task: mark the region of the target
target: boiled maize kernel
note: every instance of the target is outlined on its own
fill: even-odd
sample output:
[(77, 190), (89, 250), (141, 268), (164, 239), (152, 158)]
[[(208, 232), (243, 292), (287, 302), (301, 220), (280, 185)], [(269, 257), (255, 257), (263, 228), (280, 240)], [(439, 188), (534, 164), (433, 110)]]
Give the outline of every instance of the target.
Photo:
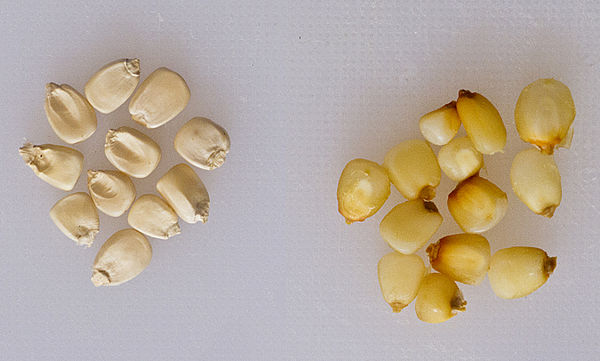
[(502, 151), (505, 145), (507, 136), (505, 127), (498, 111), (488, 99), (477, 93), (473, 93), (467, 90), (460, 90), (456, 106), (461, 121), (469, 137), (478, 151), (484, 154), (492, 154)]
[(384, 299), (392, 308), (392, 312), (399, 312), (414, 300), (416, 296), (422, 280), (427, 273), (423, 260), (418, 255), (406, 255), (396, 252), (391, 252), (381, 258), (378, 264), (378, 276), (381, 289)]
[(491, 255), (489, 242), (483, 236), (476, 234), (463, 233), (444, 237), (434, 244), (428, 246), (427, 251), (430, 263), (433, 268), (439, 272), (446, 275), (455, 281), (467, 284), (474, 285), (480, 284), (483, 280), (489, 268), (490, 259)]

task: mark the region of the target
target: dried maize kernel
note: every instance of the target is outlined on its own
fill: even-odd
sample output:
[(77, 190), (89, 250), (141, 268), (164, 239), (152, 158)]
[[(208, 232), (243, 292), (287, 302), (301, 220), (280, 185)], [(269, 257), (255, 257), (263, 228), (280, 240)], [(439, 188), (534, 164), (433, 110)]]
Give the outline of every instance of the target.
[(200, 117), (195, 117), (182, 126), (175, 136), (174, 143), (175, 150), (187, 161), (193, 165), (202, 169), (211, 170), (219, 167), (224, 163), (230, 147), (230, 140), (226, 130), (209, 119)]
[(488, 276), (492, 289), (497, 296), (506, 299), (512, 299), (526, 296), (533, 292), (542, 286), (553, 272), (556, 266), (556, 257), (548, 257), (547, 253), (539, 248), (529, 247), (512, 247), (499, 250), (492, 256)]
[(99, 71), (94, 74), (86, 84), (84, 90), (87, 99), (95, 109), (105, 114), (113, 112), (129, 98), (135, 89), (140, 79), (140, 63), (139, 59), (119, 59), (103, 66)]
[(502, 151), (506, 142), (506, 130), (500, 115), (492, 103), (485, 97), (477, 93), (473, 93), (467, 90), (460, 90), (456, 107), (461, 121), (469, 137), (478, 151), (484, 154), (492, 154)]
[(160, 197), (150, 194), (144, 194), (135, 201), (130, 210), (128, 216), (128, 222), (131, 227), (151, 237), (162, 239), (167, 239), (180, 233), (180, 227), (178, 223), (178, 217), (174, 210)]
[(459, 137), (453, 139), (447, 144), (441, 147), (438, 154), (438, 161), (441, 169), (449, 178), (457, 182), (460, 182), (478, 173), (484, 164), (483, 156), (474, 146), (469, 137)]
[(442, 217), (434, 203), (419, 199), (415, 199), (400, 204), (394, 207), (383, 219), (380, 224), (379, 230), (382, 237), (390, 246), (393, 249), (404, 254), (412, 254), (424, 246), (438, 229), (442, 222)]
[(420, 130), (425, 139), (429, 142), (436, 145), (443, 145), (448, 143), (457, 133), (460, 127), (461, 123), (456, 110), (456, 102), (453, 101), (438, 109), (424, 115), (420, 119), (419, 124)]
[(489, 242), (483, 236), (476, 234), (463, 233), (444, 237), (434, 244), (428, 246), (427, 251), (430, 263), (433, 268), (439, 272), (446, 275), (455, 281), (467, 284), (474, 285), (480, 284), (483, 280), (488, 270), (491, 256)]
[(426, 276), (421, 283), (417, 296), (415, 304), (415, 310), (419, 319), (425, 322), (432, 323), (440, 323), (448, 320), (456, 315), (458, 311), (465, 311), (467, 302), (465, 301), (461, 292), (455, 282), (445, 275), (438, 273), (433, 273)]
[(513, 190), (520, 200), (535, 213), (551, 218), (561, 201), (562, 194), (560, 173), (555, 163), (552, 155), (543, 154), (537, 149), (527, 149), (518, 153), (513, 160), (510, 173), (511, 182)]
[(50, 217), (58, 228), (69, 238), (74, 241), (79, 245), (83, 245), (89, 247), (93, 242), (97, 233), (99, 232), (99, 218), (97, 210), (91, 198), (87, 193), (80, 192), (68, 195), (57, 202), (50, 211)]
[(387, 152), (384, 159), (383, 167), (387, 170), (390, 180), (405, 198), (409, 200), (420, 198), (427, 200), (435, 198), (435, 188), (439, 185), (441, 178), (441, 171), (434, 153), (429, 144), (422, 140), (408, 140), (397, 145)]
[(129, 106), (129, 111), (134, 121), (149, 128), (156, 128), (166, 123), (180, 113), (188, 104), (190, 97), (190, 91), (184, 79), (177, 73), (166, 68), (162, 67), (157, 69), (146, 78), (142, 83), (131, 99)]
[(386, 201), (390, 194), (390, 182), (385, 169), (375, 162), (363, 159), (354, 159), (347, 164), (341, 174), (337, 189), (338, 209), (341, 215), (345, 217), (347, 224), (357, 221), (362, 221), (376, 213)]
[(84, 157), (80, 152), (72, 148), (52, 144), (36, 145), (29, 143), (25, 143), (19, 150), (20, 155), (27, 164), (39, 178), (51, 185), (62, 190), (68, 191), (72, 190), (78, 179), (82, 170)]
[(47, 83), (46, 88), (45, 110), (48, 120), (51, 126), (59, 138), (70, 144), (78, 143), (90, 137), (95, 131), (97, 127), (97, 121), (94, 109), (89, 103), (85, 97), (67, 84), (58, 85), (54, 83)]
[(501, 221), (507, 211), (508, 205), (507, 195), (499, 188), (489, 181), (478, 176), (473, 176), (458, 184), (456, 188), (449, 194), (447, 203), (449, 211), (457, 223), (464, 232), (473, 233), (479, 233), (484, 232), (492, 228)]
[(114, 286), (119, 285), (132, 279), (138, 275), (147, 267), (151, 260), (152, 256), (152, 248), (146, 237), (139, 232), (133, 229), (124, 229), (113, 234), (102, 246), (98, 252), (93, 265), (93, 270), (91, 281), (96, 287), (101, 286)]
[(384, 299), (392, 308), (393, 312), (399, 312), (414, 300), (416, 296), (422, 280), (427, 273), (423, 260), (418, 255), (406, 255), (396, 252), (391, 252), (381, 258), (378, 264), (378, 276), (381, 289)]
[(167, 202), (175, 211), (180, 218), (188, 223), (206, 222), (208, 217), (210, 200), (209, 195), (203, 183), (191, 167), (186, 164), (182, 163), (173, 167), (159, 179), (156, 185), (156, 189)]
[(87, 173), (87, 184), (90, 196), (97, 208), (106, 214), (113, 217), (117, 217), (123, 214), (131, 205), (135, 198), (136, 193), (134, 184), (128, 176), (124, 173), (119, 171), (103, 170), (89, 170)]
[(135, 129), (123, 126), (117, 129), (110, 129), (106, 135), (105, 146), (105, 154), (109, 161), (118, 169), (132, 177), (139, 178), (143, 178), (149, 175), (157, 166), (161, 158), (161, 150), (158, 144), (149, 137)]
[(567, 137), (575, 116), (575, 107), (570, 90), (566, 85), (554, 79), (539, 79), (524, 88), (518, 99), (515, 110), (515, 123), (521, 139), (538, 147), (546, 154), (552, 154), (554, 147), (562, 143)]

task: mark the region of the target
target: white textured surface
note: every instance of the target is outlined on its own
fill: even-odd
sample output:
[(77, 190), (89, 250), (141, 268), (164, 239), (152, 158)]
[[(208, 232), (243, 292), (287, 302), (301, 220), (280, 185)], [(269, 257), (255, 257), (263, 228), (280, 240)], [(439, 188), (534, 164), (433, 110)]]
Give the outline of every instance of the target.
[[(0, 192), (0, 358), (4, 360), (486, 360), (593, 360), (598, 358), (599, 236), (599, 176), (596, 143), (600, 138), (598, 97), (600, 45), (600, 3), (593, 1), (538, 1), (367, 1), (311, 1), (205, 2), (66, 1), (41, 3), (3, 2), (0, 8), (0, 69), (3, 88), (0, 97), (2, 172)], [(229, 130), (233, 150), (223, 168), (210, 172), (198, 170), (211, 195), (211, 213), (208, 224), (183, 225), (183, 234), (169, 241), (152, 240), (155, 255), (149, 268), (135, 280), (120, 287), (95, 289), (89, 281), (91, 263), (102, 242), (127, 222), (101, 215), (101, 233), (91, 249), (78, 248), (57, 230), (47, 212), (64, 193), (42, 182), (23, 164), (16, 151), (25, 136), (34, 143), (59, 142), (46, 121), (42, 105), (46, 81), (66, 82), (81, 90), (89, 76), (104, 63), (123, 56), (140, 56), (144, 76), (160, 65), (181, 72), (193, 92), (190, 104), (180, 116), (161, 128), (145, 131), (163, 146), (163, 160), (150, 178), (135, 181), (139, 194), (153, 191), (154, 182), (171, 166), (181, 161), (170, 145), (178, 128), (192, 116), (209, 116)], [(529, 297), (508, 302), (495, 297), (486, 280), (480, 288), (461, 286), (468, 302), (468, 311), (437, 327), (419, 322), (411, 305), (402, 314), (392, 314), (379, 293), (375, 263), (389, 250), (378, 234), (378, 222), (401, 198), (395, 190), (385, 207), (368, 222), (346, 226), (337, 212), (335, 193), (339, 173), (347, 161), (358, 156), (382, 162), (385, 151), (400, 141), (419, 136), (417, 117), (453, 99), (461, 87), (481, 92), (496, 104), (507, 125), (509, 140), (505, 154), (486, 158), (488, 177), (508, 193), (511, 208), (505, 219), (488, 234), (493, 250), (510, 245), (536, 245), (559, 257), (557, 270), (546, 285)], [(531, 214), (510, 191), (508, 171), (513, 155), (527, 146), (518, 139), (511, 114), (521, 88), (538, 77), (556, 77), (571, 87), (577, 108), (576, 128), (572, 150), (560, 150), (556, 158), (563, 176), (564, 200), (552, 221)], [(91, 139), (75, 147), (86, 154), (85, 167), (110, 167), (101, 149), (107, 129), (125, 125), (137, 128), (123, 106), (110, 116), (99, 115), (99, 128)], [(435, 238), (458, 230), (443, 204), (453, 185), (445, 178), (436, 200), (446, 220)], [(75, 190), (86, 189), (81, 178)]]

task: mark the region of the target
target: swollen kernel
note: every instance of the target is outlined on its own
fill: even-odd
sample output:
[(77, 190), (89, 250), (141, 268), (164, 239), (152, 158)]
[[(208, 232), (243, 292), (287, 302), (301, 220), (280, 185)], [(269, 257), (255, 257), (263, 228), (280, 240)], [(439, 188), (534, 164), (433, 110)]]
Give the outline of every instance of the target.
[(441, 147), (438, 154), (438, 161), (441, 169), (449, 178), (457, 182), (460, 182), (478, 173), (484, 164), (483, 156), (474, 146), (471, 140), (467, 137), (459, 137), (453, 139), (447, 144)]
[(105, 153), (108, 160), (118, 169), (132, 177), (139, 178), (147, 177), (157, 166), (161, 158), (161, 150), (158, 144), (149, 137), (135, 129), (123, 126), (117, 129), (110, 129), (106, 135), (105, 144)]
[(190, 91), (184, 79), (177, 73), (167, 68), (161, 67), (152, 72), (142, 83), (131, 99), (129, 106), (129, 111), (134, 121), (149, 128), (156, 128), (166, 123), (180, 113), (188, 104), (190, 97)]
[(86, 98), (70, 86), (66, 84), (59, 85), (54, 83), (47, 83), (46, 88), (45, 110), (48, 120), (52, 128), (60, 139), (70, 144), (79, 143), (90, 137), (95, 131), (97, 127), (97, 121), (94, 109), (89, 103)]
[(162, 239), (167, 239), (180, 233), (180, 227), (178, 223), (178, 217), (174, 210), (160, 197), (150, 194), (144, 194), (135, 201), (130, 210), (128, 216), (128, 222), (131, 227), (151, 237)]
[(436, 145), (443, 145), (448, 143), (457, 133), (461, 124), (456, 108), (456, 102), (453, 101), (438, 109), (424, 115), (420, 119), (419, 124), (420, 130), (425, 139), (429, 142)]
[(30, 143), (26, 143), (18, 151), (25, 162), (39, 178), (51, 185), (62, 190), (68, 191), (72, 190), (78, 179), (82, 170), (84, 157), (80, 152), (72, 148), (52, 144), (34, 145)]
[(524, 88), (518, 99), (515, 110), (515, 123), (521, 139), (538, 147), (546, 154), (552, 154), (555, 146), (560, 145), (565, 139), (569, 138), (569, 134), (575, 115), (575, 105), (569, 88), (564, 84), (554, 79), (539, 79)]
[(159, 179), (156, 185), (156, 189), (167, 202), (175, 211), (180, 218), (188, 223), (206, 222), (208, 217), (210, 201), (208, 193), (203, 183), (191, 167), (186, 164), (182, 163), (173, 167)]
[(445, 275), (438, 273), (433, 273), (426, 276), (423, 280), (419, 289), (415, 305), (415, 310), (419, 319), (425, 322), (432, 323), (441, 323), (453, 317), (460, 311), (465, 311), (467, 303), (455, 282)]
[(501, 221), (507, 211), (508, 205), (507, 195), (499, 188), (489, 181), (478, 176), (473, 176), (458, 184), (456, 188), (449, 194), (447, 204), (450, 212), (456, 222), (464, 232), (473, 233), (479, 233), (484, 232), (492, 228)]
[(91, 281), (96, 287), (101, 286), (114, 286), (119, 285), (132, 279), (141, 273), (150, 263), (152, 256), (152, 248), (146, 237), (139, 232), (133, 229), (124, 229), (113, 234), (102, 246), (98, 252), (93, 265), (93, 270)]
[(94, 108), (104, 114), (113, 112), (129, 98), (135, 89), (140, 79), (140, 64), (139, 59), (120, 59), (105, 65), (91, 77), (85, 86), (84, 91), (87, 99)]
[(99, 232), (99, 218), (97, 210), (91, 198), (87, 193), (80, 192), (68, 195), (57, 202), (50, 211), (50, 217), (58, 228), (69, 238), (74, 241), (79, 245), (83, 245), (89, 247), (93, 242), (97, 233)]
[(378, 276), (381, 289), (384, 299), (391, 307), (393, 312), (399, 312), (413, 301), (416, 296), (422, 280), (427, 273), (423, 260), (418, 255), (406, 255), (396, 252), (391, 252), (381, 258), (378, 264)]
[(560, 204), (562, 196), (561, 179), (560, 174), (552, 155), (544, 154), (537, 149), (528, 149), (518, 153), (513, 160), (510, 173), (511, 182), (513, 190), (520, 200), (535, 213), (549, 218), (552, 217), (556, 209)]
[(404, 254), (412, 254), (424, 246), (438, 229), (442, 222), (442, 217), (434, 203), (419, 199), (415, 199), (400, 204), (393, 208), (383, 219), (380, 224), (379, 230), (382, 237), (389, 245), (393, 249)]
[(390, 180), (405, 198), (409, 200), (420, 198), (427, 200), (432, 200), (435, 196), (435, 188), (439, 185), (441, 178), (441, 171), (434, 153), (429, 144), (422, 140), (409, 140), (401, 143), (389, 150), (384, 159), (383, 167), (387, 170)]
[(463, 233), (444, 237), (434, 244), (428, 246), (427, 251), (430, 263), (433, 268), (439, 272), (446, 275), (455, 281), (467, 284), (474, 285), (480, 284), (483, 280), (488, 270), (491, 256), (489, 242), (483, 236), (476, 234)]
[(340, 213), (346, 220), (348, 224), (357, 221), (362, 221), (376, 213), (381, 207), (390, 195), (390, 182), (385, 169), (375, 162), (363, 159), (354, 159), (347, 164), (341, 174), (337, 189), (338, 209)]
[(477, 93), (473, 93), (467, 90), (460, 90), (456, 106), (461, 121), (469, 137), (478, 151), (484, 154), (492, 154), (502, 151), (506, 142), (506, 130), (498, 110), (494, 106), (487, 98)]
[(87, 174), (87, 184), (90, 195), (97, 208), (106, 214), (113, 217), (117, 217), (123, 214), (131, 205), (135, 198), (136, 193), (134, 185), (130, 178), (124, 172), (108, 170), (89, 170)]
[(497, 296), (506, 299), (511, 299), (523, 297), (533, 292), (542, 286), (553, 272), (556, 266), (556, 257), (548, 257), (547, 253), (539, 248), (529, 247), (512, 247), (499, 250), (492, 256), (488, 276), (492, 289)]
[(193, 165), (202, 169), (211, 170), (220, 167), (224, 163), (230, 147), (230, 140), (226, 130), (209, 119), (200, 117), (195, 117), (182, 126), (175, 136), (174, 143), (175, 150), (187, 161)]

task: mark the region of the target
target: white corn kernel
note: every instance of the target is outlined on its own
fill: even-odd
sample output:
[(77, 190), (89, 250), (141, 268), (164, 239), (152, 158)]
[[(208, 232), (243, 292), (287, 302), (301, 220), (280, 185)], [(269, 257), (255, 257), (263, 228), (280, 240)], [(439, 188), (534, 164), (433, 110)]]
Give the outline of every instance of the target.
[(93, 270), (91, 281), (96, 287), (101, 286), (114, 286), (119, 285), (132, 279), (141, 273), (150, 263), (152, 256), (152, 248), (146, 237), (139, 232), (133, 229), (124, 229), (113, 234), (102, 246), (98, 252), (93, 265)]
[(513, 190), (520, 200), (535, 213), (551, 218), (561, 201), (562, 194), (560, 174), (552, 155), (544, 154), (537, 149), (527, 149), (518, 153), (513, 160), (510, 173), (511, 182)]
[(518, 99), (515, 110), (515, 123), (521, 139), (538, 147), (546, 154), (552, 154), (554, 147), (563, 142), (572, 126), (575, 115), (575, 107), (570, 90), (566, 85), (554, 79), (539, 79), (524, 88)]
[(146, 194), (138, 198), (133, 204), (128, 215), (128, 222), (131, 227), (151, 237), (162, 239), (167, 239), (180, 233), (180, 227), (178, 223), (178, 217), (174, 210), (162, 199), (156, 195)]
[(86, 193), (78, 192), (66, 196), (57, 202), (50, 210), (50, 217), (59, 229), (68, 237), (79, 245), (83, 245), (89, 247), (93, 242), (97, 233), (99, 232), (99, 218), (97, 210), (90, 196)]
[(226, 130), (209, 119), (200, 117), (195, 117), (182, 126), (175, 136), (174, 143), (175, 150), (187, 161), (193, 165), (202, 169), (211, 170), (219, 167), (225, 162), (226, 156), (230, 148), (230, 140)]
[(87, 184), (90, 196), (98, 209), (108, 215), (113, 217), (117, 217), (123, 214), (131, 205), (135, 198), (136, 193), (134, 185), (130, 178), (124, 173), (119, 171), (103, 170), (88, 170), (87, 175)]
[(105, 154), (109, 161), (118, 169), (132, 177), (139, 178), (143, 178), (149, 175), (157, 166), (161, 158), (161, 150), (158, 144), (146, 135), (132, 128), (123, 126), (117, 129), (110, 129), (106, 135), (105, 148)]
[(453, 101), (438, 109), (426, 114), (420, 118), (419, 124), (420, 130), (425, 139), (431, 143), (437, 145), (443, 145), (448, 143), (457, 133), (461, 124), (456, 108), (456, 102)]
[(206, 222), (208, 217), (210, 200), (209, 195), (203, 183), (191, 167), (186, 164), (182, 163), (173, 167), (159, 179), (156, 185), (156, 189), (167, 202), (175, 211), (180, 218), (188, 223)]
[(379, 230), (382, 237), (389, 245), (393, 249), (404, 254), (412, 254), (424, 246), (438, 229), (442, 222), (442, 217), (434, 203), (419, 199), (415, 199), (400, 204), (394, 207), (383, 219), (380, 224)]
[(484, 154), (492, 154), (503, 151), (506, 141), (506, 130), (500, 115), (492, 103), (485, 97), (477, 93), (473, 93), (467, 90), (460, 90), (456, 107), (461, 121), (469, 137), (478, 151)]
[(381, 258), (378, 264), (378, 276), (381, 289), (384, 299), (392, 308), (392, 312), (399, 312), (413, 301), (416, 296), (422, 280), (427, 273), (423, 260), (418, 255), (406, 255), (396, 252), (391, 252)]
[(405, 198), (409, 200), (420, 198), (428, 200), (435, 198), (435, 188), (439, 185), (441, 177), (441, 171), (434, 153), (429, 144), (422, 140), (408, 140), (397, 145), (387, 152), (384, 159), (383, 167), (387, 170), (390, 180)]
[(507, 211), (508, 205), (507, 195), (499, 188), (489, 181), (478, 176), (473, 176), (458, 184), (456, 188), (449, 194), (447, 203), (449, 211), (457, 223), (464, 232), (473, 233), (479, 233), (484, 232), (492, 228), (501, 221)]
[(19, 150), (20, 155), (26, 163), (39, 178), (51, 185), (62, 190), (68, 191), (72, 190), (78, 179), (82, 170), (84, 156), (78, 151), (68, 147), (50, 144), (38, 145), (34, 145), (30, 143), (26, 143)]
[(553, 272), (556, 266), (556, 257), (548, 257), (547, 253), (539, 248), (529, 247), (510, 247), (498, 251), (492, 256), (488, 276), (492, 289), (497, 296), (506, 299), (512, 299), (526, 296), (533, 292), (542, 286)]
[(84, 91), (87, 99), (95, 109), (105, 114), (113, 112), (129, 98), (135, 89), (140, 79), (140, 63), (139, 59), (120, 59), (105, 65), (89, 79), (85, 86)]
[(134, 121), (149, 128), (156, 128), (166, 123), (177, 115), (185, 108), (189, 101), (190, 97), (190, 91), (184, 79), (177, 73), (166, 68), (162, 67), (157, 69), (146, 78), (142, 83), (131, 99), (129, 106), (129, 111)]
[(463, 233), (444, 237), (434, 244), (429, 245), (427, 249), (431, 266), (439, 272), (446, 275), (457, 282), (473, 285), (479, 285), (483, 280), (488, 270), (491, 256), (489, 242), (483, 236), (476, 234)]
[(474, 146), (469, 137), (459, 137), (453, 139), (447, 144), (441, 147), (438, 154), (438, 161), (441, 169), (449, 178), (457, 182), (460, 182), (478, 173), (484, 164), (483, 156)]
[(59, 138), (67, 143), (72, 144), (83, 141), (91, 136), (95, 131), (97, 127), (97, 121), (95, 111), (84, 96), (68, 85), (66, 84), (59, 85), (54, 83), (47, 83), (46, 88), (45, 110), (48, 120), (51, 126)]
[(338, 208), (340, 213), (346, 220), (348, 224), (358, 221), (362, 221), (376, 213), (386, 201), (390, 194), (390, 182), (385, 169), (375, 162), (363, 159), (355, 159), (346, 164), (340, 177), (337, 190)]
[(415, 304), (415, 310), (418, 318), (424, 322), (433, 323), (441, 323), (453, 317), (460, 311), (465, 311), (467, 302), (464, 299), (462, 293), (454, 281), (442, 274), (438, 273), (433, 273), (426, 276), (421, 283)]

